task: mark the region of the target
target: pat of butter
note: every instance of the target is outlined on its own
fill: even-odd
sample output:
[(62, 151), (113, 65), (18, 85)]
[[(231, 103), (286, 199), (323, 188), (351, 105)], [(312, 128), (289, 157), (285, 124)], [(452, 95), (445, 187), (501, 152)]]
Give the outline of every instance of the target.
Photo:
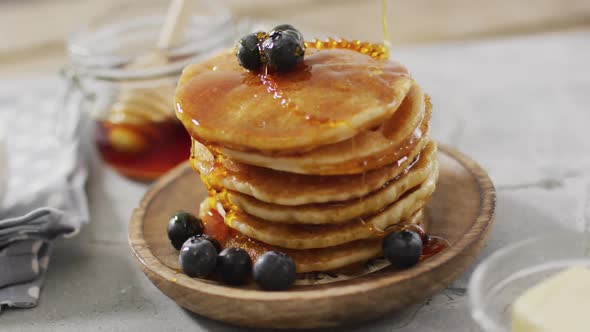
[(574, 267), (559, 273), (545, 280), (529, 289), (514, 302), (512, 314), (512, 332), (561, 332), (565, 331), (572, 332), (585, 332), (590, 331), (590, 326), (587, 320), (590, 316), (590, 270), (582, 267)]

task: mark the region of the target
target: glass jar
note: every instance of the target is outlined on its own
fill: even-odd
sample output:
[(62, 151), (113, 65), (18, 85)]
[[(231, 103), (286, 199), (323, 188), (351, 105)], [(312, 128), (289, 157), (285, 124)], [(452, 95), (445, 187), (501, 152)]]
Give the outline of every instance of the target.
[(156, 50), (157, 37), (164, 20), (169, 1), (148, 1), (144, 0), (111, 10), (71, 37), (68, 42), (68, 53), (70, 62), (63, 72), (70, 84), (66, 97), (66, 103), (78, 105), (77, 110), (89, 114), (95, 125), (93, 140), (103, 160), (121, 174), (137, 180), (152, 180), (181, 162), (188, 159), (190, 147), (190, 137), (175, 116), (174, 90), (181, 71), (185, 66), (232, 44), (239, 32), (229, 12), (214, 1), (193, 1), (191, 8), (193, 13), (188, 22), (181, 41), (166, 50)]

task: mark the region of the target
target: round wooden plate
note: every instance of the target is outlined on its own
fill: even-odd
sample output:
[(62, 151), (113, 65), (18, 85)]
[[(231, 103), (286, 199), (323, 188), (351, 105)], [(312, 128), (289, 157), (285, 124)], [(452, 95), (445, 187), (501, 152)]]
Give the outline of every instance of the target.
[(474, 162), (457, 151), (440, 145), (438, 157), (440, 162), (440, 176), (436, 191), (428, 205), (429, 223), (429, 234), (445, 237), (451, 244), (449, 248), (409, 269), (400, 271), (389, 268), (354, 279), (321, 285), (297, 286), (282, 292), (267, 292), (258, 290), (251, 286), (242, 288), (230, 287), (214, 281), (201, 279), (191, 279), (179, 271), (178, 254), (169, 243), (166, 232), (167, 221), (177, 210), (197, 211), (199, 202), (208, 194), (197, 176), (186, 163), (181, 165), (157, 181), (147, 193), (133, 214), (129, 227), (129, 241), (141, 268), (150, 280), (165, 294), (186, 309), (213, 319), (244, 326), (282, 328), (286, 329), (326, 327), (373, 319), (383, 315), (406, 307), (430, 296), (447, 286), (472, 263), (483, 244), (493, 221), (495, 205), (495, 190), (485, 171)]

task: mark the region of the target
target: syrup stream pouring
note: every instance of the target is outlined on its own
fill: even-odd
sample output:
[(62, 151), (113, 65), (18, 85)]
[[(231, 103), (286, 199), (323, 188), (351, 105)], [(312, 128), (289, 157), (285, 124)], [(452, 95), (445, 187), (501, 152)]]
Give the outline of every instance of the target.
[(384, 41), (384, 45), (388, 52), (388, 54), (392, 47), (387, 21), (388, 16), (387, 9), (387, 1), (389, 0), (381, 0), (381, 5), (382, 3), (381, 9), (381, 13), (382, 29)]

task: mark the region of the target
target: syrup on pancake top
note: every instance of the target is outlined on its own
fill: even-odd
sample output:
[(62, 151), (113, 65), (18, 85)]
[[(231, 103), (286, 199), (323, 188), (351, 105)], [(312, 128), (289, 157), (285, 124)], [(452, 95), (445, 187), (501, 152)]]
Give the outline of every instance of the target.
[(345, 140), (382, 122), (393, 114), (404, 99), (413, 84), (405, 67), (395, 62), (379, 59), (348, 49), (316, 49), (312, 46), (306, 50), (305, 59), (296, 70), (268, 75), (258, 72), (252, 72), (240, 67), (233, 53), (228, 51), (185, 69), (179, 82), (176, 95), (178, 116), (192, 136), (203, 142), (218, 144), (240, 150), (255, 150), (285, 153), (306, 151), (316, 147)]

